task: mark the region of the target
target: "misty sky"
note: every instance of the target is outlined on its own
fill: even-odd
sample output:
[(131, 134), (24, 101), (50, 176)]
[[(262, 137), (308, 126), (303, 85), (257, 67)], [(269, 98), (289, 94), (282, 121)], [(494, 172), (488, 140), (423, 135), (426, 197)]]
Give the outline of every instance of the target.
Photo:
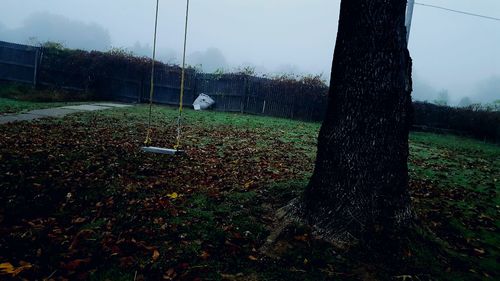
[[(261, 73), (281, 73), (285, 72), (323, 74), (328, 81), (338, 24), (340, 0), (191, 0), (191, 19), (188, 50), (188, 63), (192, 65), (201, 64), (207, 72), (223, 67), (230, 70), (240, 66), (252, 65)], [(410, 49), (414, 62), (415, 98), (422, 100), (435, 100), (443, 90), (447, 90), (452, 103), (458, 103), (462, 97), (469, 96), (472, 100), (485, 102), (500, 99), (500, 22), (452, 13), (416, 5), (410, 43)], [(106, 50), (112, 47), (124, 47), (140, 55), (149, 55), (153, 32), (155, 0), (0, 0), (0, 40), (22, 43), (51, 40), (63, 42), (67, 47)], [(178, 62), (182, 46), (185, 0), (161, 0), (159, 31), (159, 50), (161, 59), (168, 62)], [(417, 2), (437, 5), (500, 18), (500, 0), (421, 0)]]

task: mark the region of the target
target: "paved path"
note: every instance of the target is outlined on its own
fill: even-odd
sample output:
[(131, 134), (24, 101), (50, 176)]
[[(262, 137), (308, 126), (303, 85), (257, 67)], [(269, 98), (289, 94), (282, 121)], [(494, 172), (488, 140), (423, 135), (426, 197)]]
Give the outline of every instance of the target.
[(62, 117), (72, 113), (95, 111), (104, 110), (114, 108), (118, 108), (129, 107), (133, 105), (114, 103), (94, 103), (92, 104), (88, 104), (71, 106), (67, 106), (54, 108), (34, 110), (24, 113), (18, 114), (14, 114), (0, 115), (0, 124), (12, 123), (22, 121), (28, 121), (52, 117)]

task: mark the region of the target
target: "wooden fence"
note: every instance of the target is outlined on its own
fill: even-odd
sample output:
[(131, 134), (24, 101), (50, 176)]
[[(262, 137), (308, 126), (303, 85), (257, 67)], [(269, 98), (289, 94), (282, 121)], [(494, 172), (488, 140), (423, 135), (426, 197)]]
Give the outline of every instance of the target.
[[(81, 92), (91, 92), (94, 98), (127, 102), (149, 102), (150, 84), (149, 68), (136, 65), (137, 61), (126, 58), (113, 61), (113, 56), (98, 52), (45, 50), (44, 48), (0, 42), (0, 80), (14, 81)], [(216, 101), (214, 109), (220, 111), (237, 112), (316, 121), (321, 120), (326, 108), (326, 87), (306, 85), (298, 81), (282, 81), (241, 74), (226, 74), (222, 75), (199, 73), (189, 69), (186, 76), (184, 104), (189, 107), (199, 94), (204, 93), (210, 96)], [(154, 103), (172, 105), (179, 105), (180, 79), (181, 74), (179, 67), (158, 63), (155, 73)], [(101, 62), (98, 67), (106, 67), (110, 69), (98, 69), (91, 67), (97, 61)]]
[(326, 110), (327, 90), (327, 86), (313, 86), (301, 83), (300, 81), (286, 81), (276, 80), (240, 74), (227, 74), (223, 75), (207, 74), (202, 74), (196, 76), (196, 86), (197, 94), (204, 93), (212, 97), (216, 102), (214, 109), (220, 111), (238, 112), (245, 113), (281, 117), (286, 118), (318, 121), (322, 119)]
[[(150, 61), (146, 58), (139, 58), (96, 52), (89, 52), (73, 50), (52, 51), (36, 47), (9, 43), (0, 41), (0, 80), (5, 80), (66, 89), (73, 91), (82, 91), (89, 92), (97, 99), (139, 103), (149, 101), (150, 83)], [(211, 74), (199, 73), (189, 69), (186, 78), (186, 90), (183, 102), (189, 107), (199, 94), (204, 93), (212, 97), (216, 102), (213, 110), (246, 113), (312, 121), (322, 121), (325, 115), (327, 104), (327, 87), (321, 83), (314, 83), (284, 79), (271, 79), (242, 74)], [(500, 141), (500, 113), (468, 109), (459, 109), (416, 102), (414, 106), (414, 122), (419, 128), (444, 129), (448, 132), (461, 132), (484, 140)], [(154, 103), (178, 106), (181, 74), (180, 67), (158, 63), (155, 73)]]
[(36, 85), (37, 79), (38, 66), (39, 64), (41, 55), (40, 48), (31, 46), (16, 44), (0, 41), (0, 79), (25, 83)]

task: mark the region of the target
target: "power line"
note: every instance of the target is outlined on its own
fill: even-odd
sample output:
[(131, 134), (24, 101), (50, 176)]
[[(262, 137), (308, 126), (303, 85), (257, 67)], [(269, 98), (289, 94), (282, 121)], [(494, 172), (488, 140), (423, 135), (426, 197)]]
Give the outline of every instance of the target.
[(492, 17), (478, 14), (462, 11), (452, 9), (444, 7), (427, 4), (426, 4), (415, 2), (415, 5), (418, 5), (433, 8), (439, 9), (452, 12), (463, 14), (467, 15), (472, 16), (483, 18), (498, 21), (500, 21), (500, 18)]

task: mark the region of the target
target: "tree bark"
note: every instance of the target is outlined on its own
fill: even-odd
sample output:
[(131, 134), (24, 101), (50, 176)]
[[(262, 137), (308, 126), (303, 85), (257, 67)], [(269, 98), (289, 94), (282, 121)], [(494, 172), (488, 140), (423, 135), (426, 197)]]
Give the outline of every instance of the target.
[(413, 218), (408, 190), (408, 138), (412, 112), (411, 95), (412, 86), (411, 77), (411, 60), (407, 48), (405, 22), (406, 0), (342, 0), (339, 27), (333, 61), (327, 113), (319, 134), (317, 158), (314, 172), (301, 202), (304, 217), (315, 229), (317, 233), (327, 239), (343, 243), (351, 243), (375, 232), (394, 229), (409, 223)]

